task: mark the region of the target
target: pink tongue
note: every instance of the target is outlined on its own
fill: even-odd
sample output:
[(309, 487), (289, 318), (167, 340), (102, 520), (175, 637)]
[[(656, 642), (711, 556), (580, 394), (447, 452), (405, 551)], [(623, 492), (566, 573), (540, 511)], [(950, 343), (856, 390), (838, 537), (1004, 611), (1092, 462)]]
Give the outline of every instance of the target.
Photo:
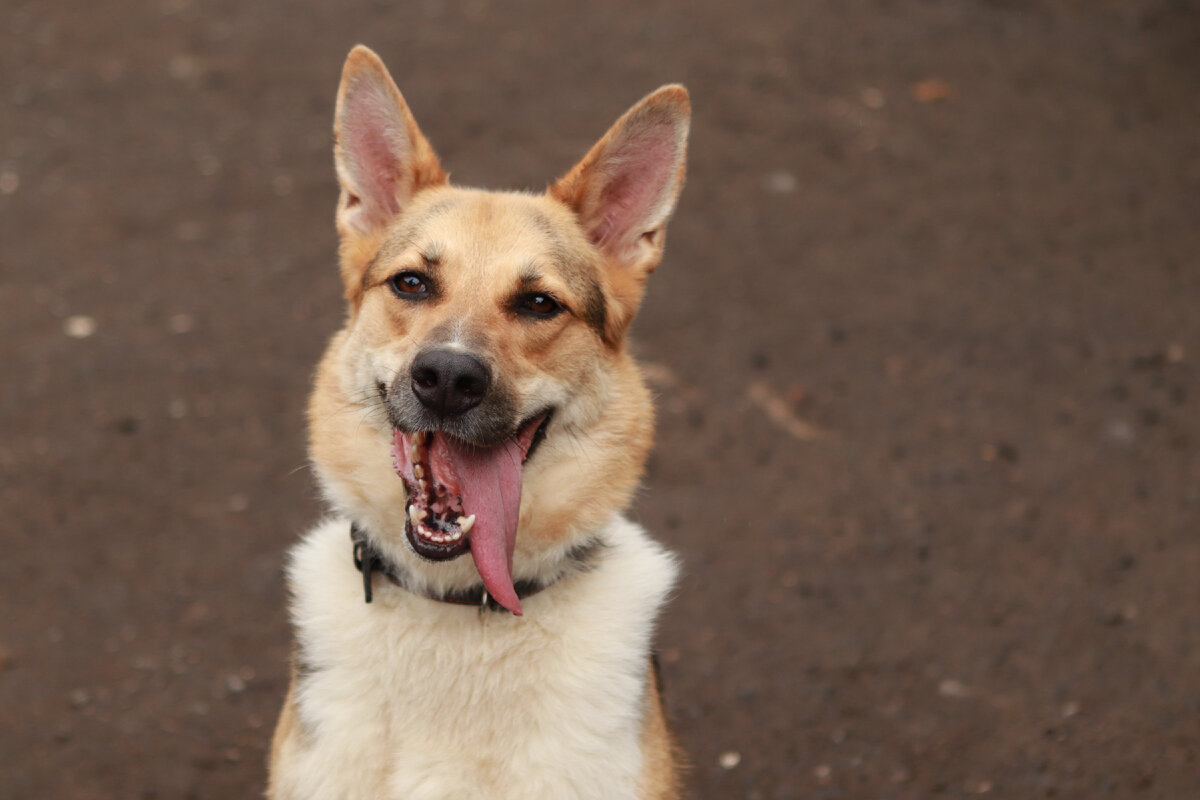
[(494, 447), (482, 448), (456, 441), (445, 435), (436, 435), (430, 450), (430, 465), (436, 476), (450, 477), (462, 499), (465, 515), (476, 515), (476, 520), (469, 534), (469, 545), (474, 562), (489, 595), (514, 614), (521, 615), (521, 605), (513, 583), (512, 564), (519, 517), (522, 481), (522, 462), (536, 426), (532, 425), (514, 438)]

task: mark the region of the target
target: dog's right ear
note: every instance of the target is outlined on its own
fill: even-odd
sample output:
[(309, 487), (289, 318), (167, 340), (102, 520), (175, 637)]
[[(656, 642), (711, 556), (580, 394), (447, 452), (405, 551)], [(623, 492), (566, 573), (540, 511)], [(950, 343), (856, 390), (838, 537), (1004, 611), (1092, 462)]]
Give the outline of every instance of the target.
[(359, 45), (351, 51), (345, 63), (337, 99), (334, 128), (336, 172), (342, 189), (337, 211), (337, 227), (345, 245), (348, 237), (369, 237), (380, 233), (421, 189), (445, 183), (447, 178), (432, 148), (420, 131), (406, 103), (380, 58), (369, 48)]

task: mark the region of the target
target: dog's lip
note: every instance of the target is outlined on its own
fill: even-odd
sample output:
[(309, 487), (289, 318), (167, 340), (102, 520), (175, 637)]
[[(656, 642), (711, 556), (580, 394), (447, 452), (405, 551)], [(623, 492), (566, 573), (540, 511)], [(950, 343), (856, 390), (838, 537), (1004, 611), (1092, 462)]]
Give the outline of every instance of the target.
[(534, 433), (529, 447), (524, 456), (523, 463), (528, 463), (547, 436), (548, 428), (556, 410), (552, 407), (548, 407), (527, 417), (517, 428), (518, 433), (540, 417), (543, 419)]
[[(515, 427), (511, 433), (498, 440), (475, 440), (462, 437), (450, 432), (443, 426), (414, 426), (389, 420), (393, 430), (409, 437), (422, 433), (443, 435), (454, 439), (461, 443), (482, 448), (494, 447), (498, 442), (507, 441), (517, 437), (528, 425), (542, 417), (542, 421), (534, 435), (531, 445), (525, 455), (524, 462), (528, 461), (546, 436), (548, 426), (556, 411), (555, 407), (547, 406), (524, 417)], [(381, 395), (386, 398), (381, 384), (380, 383)]]
[(417, 534), (411, 519), (406, 518), (405, 527), (405, 535), (414, 552), (423, 559), (431, 562), (446, 561), (459, 557), (469, 549), (469, 535), (463, 535), (455, 541), (442, 543), (433, 542)]

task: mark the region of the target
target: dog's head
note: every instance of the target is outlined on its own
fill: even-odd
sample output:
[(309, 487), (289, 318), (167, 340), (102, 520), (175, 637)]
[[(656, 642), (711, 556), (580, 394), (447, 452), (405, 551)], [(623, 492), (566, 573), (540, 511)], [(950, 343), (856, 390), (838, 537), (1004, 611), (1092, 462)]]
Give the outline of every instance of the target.
[(660, 88), (629, 110), (580, 162), (542, 195), (486, 192), (453, 187), (384, 66), (372, 51), (358, 46), (345, 63), (335, 116), (336, 164), (342, 191), (337, 209), (341, 271), (350, 317), (321, 364), (310, 412), (313, 457), (329, 494), (348, 513), (386, 531), (402, 529), (408, 552), (395, 553), (433, 584), (471, 577), (448, 565), (467, 550), (490, 595), (518, 614), (513, 568), (529, 577), (553, 569), (572, 545), (626, 505), (641, 473), (653, 426), (647, 392), (625, 348), (625, 334), (641, 300), (645, 280), (661, 260), (666, 226), (683, 181), (690, 104), (682, 86)]

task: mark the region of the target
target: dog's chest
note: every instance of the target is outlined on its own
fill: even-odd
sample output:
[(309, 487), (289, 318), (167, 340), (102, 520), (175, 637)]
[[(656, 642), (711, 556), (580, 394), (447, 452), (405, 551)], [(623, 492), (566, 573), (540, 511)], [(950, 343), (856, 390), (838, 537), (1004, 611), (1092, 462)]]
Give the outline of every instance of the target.
[[(654, 616), (675, 572), (671, 559), (626, 522), (627, 547), (616, 546), (595, 571), (571, 577), (555, 590), (527, 600), (525, 618), (424, 601), (387, 586), (370, 606), (363, 603), (357, 573), (327, 561), (333, 544), (320, 528), (297, 550), (292, 575), (302, 660), (310, 669), (299, 681), (297, 701), (305, 742), (300, 761), (316, 797), (434, 799), (475, 796), (493, 798), (625, 798), (634, 796), (642, 763), (640, 745), (649, 639)], [(338, 555), (345, 561), (344, 530), (336, 531)], [(619, 572), (626, 559), (632, 572), (622, 587)], [(322, 574), (320, 582), (308, 582), (309, 569)]]

